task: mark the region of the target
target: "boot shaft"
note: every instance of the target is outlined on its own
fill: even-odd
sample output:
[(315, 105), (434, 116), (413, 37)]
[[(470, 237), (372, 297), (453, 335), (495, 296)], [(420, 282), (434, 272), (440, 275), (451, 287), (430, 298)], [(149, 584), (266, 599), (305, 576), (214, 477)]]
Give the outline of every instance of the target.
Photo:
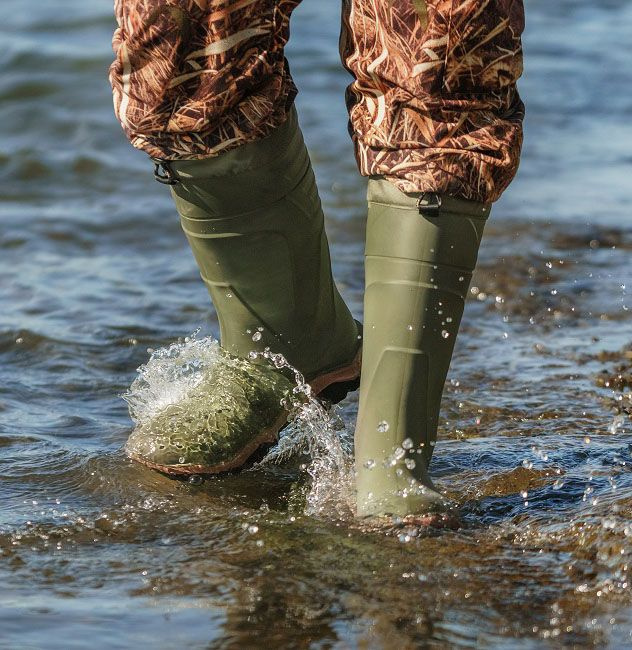
[(434, 490), (428, 471), (436, 437), (441, 398), (489, 206), (445, 196), (435, 196), (431, 207), (424, 206), (423, 195), (405, 195), (385, 180), (370, 179), (368, 194), (369, 203), (365, 260), (366, 276), (363, 361), (359, 411), (355, 438), (359, 514), (414, 513), (425, 507), (436, 508), (443, 500)]
[(328, 244), (321, 205), (309, 157), (293, 109), (286, 123), (267, 138), (244, 146), (212, 159), (176, 162), (171, 165), (180, 182), (171, 187), (183, 227), (218, 315), (222, 347), (238, 356), (245, 357), (252, 351), (262, 352), (267, 346), (272, 352), (280, 353), (309, 379), (327, 370), (351, 363), (359, 347), (357, 326), (333, 282)]

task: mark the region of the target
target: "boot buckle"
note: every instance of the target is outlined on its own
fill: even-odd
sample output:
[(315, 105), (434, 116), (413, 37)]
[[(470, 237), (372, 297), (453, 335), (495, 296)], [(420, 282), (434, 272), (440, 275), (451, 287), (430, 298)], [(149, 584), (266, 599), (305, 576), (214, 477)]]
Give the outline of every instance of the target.
[(154, 160), (154, 176), (155, 180), (163, 184), (170, 185), (175, 185), (180, 182), (171, 168), (168, 161), (160, 161)]
[(434, 216), (438, 216), (442, 205), (442, 199), (440, 194), (432, 192), (425, 192), (421, 193), (417, 202), (417, 207), (420, 215)]

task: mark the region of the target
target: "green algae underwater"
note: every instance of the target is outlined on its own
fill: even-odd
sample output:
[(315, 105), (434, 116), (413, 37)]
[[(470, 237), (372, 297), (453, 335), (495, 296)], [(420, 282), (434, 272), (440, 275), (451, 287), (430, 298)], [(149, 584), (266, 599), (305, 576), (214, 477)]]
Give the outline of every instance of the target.
[[(4, 67), (0, 85), (0, 497), (0, 648), (259, 647), (317, 648), (632, 647), (632, 609), (629, 565), (632, 548), (632, 335), (630, 308), (632, 233), (629, 216), (631, 73), (627, 66), (632, 9), (624, 0), (531, 2), (527, 8), (526, 71), (520, 88), (528, 109), (525, 150), (518, 178), (494, 209), (484, 239), (446, 389), (432, 473), (441, 488), (461, 505), (463, 525), (459, 530), (422, 530), (395, 522), (385, 531), (366, 530), (352, 515), (351, 442), (358, 395), (352, 395), (333, 413), (308, 408), (264, 462), (242, 473), (178, 482), (128, 461), (123, 448), (133, 426), (123, 394), (142, 412), (155, 412), (201, 373), (218, 326), (166, 191), (152, 181), (148, 160), (130, 149), (113, 118), (106, 74), (113, 21), (109, 1), (57, 0), (35, 11), (9, 0), (1, 30)], [(348, 80), (336, 54), (338, 5), (305, 1), (296, 13), (288, 56), (301, 92), (298, 107), (322, 193), (337, 282), (355, 316), (362, 316), (365, 183), (356, 175), (342, 95)], [(144, 391), (132, 385), (142, 364), (152, 371)]]

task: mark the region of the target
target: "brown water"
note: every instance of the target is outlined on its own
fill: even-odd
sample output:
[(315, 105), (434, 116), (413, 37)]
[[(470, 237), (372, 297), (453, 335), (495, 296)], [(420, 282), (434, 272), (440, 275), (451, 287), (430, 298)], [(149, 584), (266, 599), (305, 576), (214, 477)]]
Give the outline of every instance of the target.
[[(632, 168), (630, 38), (632, 8), (625, 0), (528, 2), (527, 71), (521, 87), (529, 112), (522, 169), (489, 223), (448, 382), (433, 472), (442, 489), (461, 504), (464, 526), (458, 531), (420, 531), (397, 524), (383, 532), (365, 531), (350, 517), (349, 447), (358, 402), (352, 395), (333, 416), (312, 410), (287, 441), (313, 445), (313, 459), (303, 454), (244, 473), (195, 483), (173, 481), (127, 461), (122, 449), (132, 426), (123, 398), (150, 349), (160, 349), (202, 327), (198, 341), (218, 328), (165, 189), (153, 183), (145, 157), (130, 150), (113, 119), (105, 73), (110, 58), (111, 6), (104, 0), (57, 0), (36, 8), (7, 0), (0, 35), (3, 69), (0, 79), (0, 630), (0, 648), (102, 648), (415, 647), (632, 647), (631, 587), (628, 567), (632, 550), (632, 377), (630, 180)], [(355, 315), (362, 317), (364, 182), (358, 178), (347, 136), (342, 93), (348, 77), (339, 67), (336, 49), (338, 5), (307, 0), (296, 15), (290, 60), (301, 90), (299, 109), (325, 202), (336, 277)], [(158, 407), (154, 397), (142, 396), (147, 409)], [(183, 340), (179, 349), (191, 352), (196, 343)]]

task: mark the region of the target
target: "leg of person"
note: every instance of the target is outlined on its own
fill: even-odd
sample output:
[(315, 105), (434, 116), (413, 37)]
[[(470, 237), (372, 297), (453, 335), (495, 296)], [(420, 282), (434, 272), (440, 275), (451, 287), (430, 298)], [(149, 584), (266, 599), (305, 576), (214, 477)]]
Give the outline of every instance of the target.
[[(157, 179), (170, 184), (183, 227), (217, 311), (223, 348), (236, 357), (247, 357), (251, 351), (279, 353), (303, 373), (315, 393), (336, 402), (359, 384), (359, 329), (333, 283), (323, 215), (312, 170), (293, 106), (294, 89), (283, 53), (291, 11), (298, 2), (294, 0), (236, 2), (227, 7), (222, 3), (183, 0), (149, 11), (146, 0), (125, 0), (117, 5), (120, 28), (115, 37), (117, 59), (111, 71), (117, 115), (132, 143), (150, 154), (157, 164)], [(280, 404), (279, 387), (287, 387), (274, 373), (245, 362), (236, 364), (220, 384), (201, 387), (227, 399), (202, 399), (197, 394), (191, 398), (186, 418), (170, 409), (132, 434), (127, 448), (135, 459), (168, 473), (208, 473), (239, 467), (261, 443), (273, 440), (287, 415)]]
[(330, 385), (348, 381), (358, 383), (360, 342), (358, 327), (334, 284), (322, 209), (312, 168), (299, 126), (296, 111), (292, 108), (285, 123), (264, 139), (249, 143), (222, 155), (201, 161), (180, 161), (169, 164), (179, 181), (172, 186), (172, 193), (186, 234), (218, 315), (222, 348), (241, 358), (266, 349), (281, 355), (304, 375), (316, 394), (326, 393)]
[(515, 174), (519, 158), (523, 109), (515, 85), (521, 71), (522, 4), (520, 0), (415, 0), (409, 3), (369, 3), (362, 0), (345, 0), (341, 46), (343, 61), (356, 78), (347, 91), (351, 133), (361, 174), (369, 176), (363, 356), (359, 411), (355, 434), (358, 515), (418, 515), (447, 507), (447, 501), (436, 491), (428, 471), (437, 432), (441, 396), (490, 204), (500, 196)]

